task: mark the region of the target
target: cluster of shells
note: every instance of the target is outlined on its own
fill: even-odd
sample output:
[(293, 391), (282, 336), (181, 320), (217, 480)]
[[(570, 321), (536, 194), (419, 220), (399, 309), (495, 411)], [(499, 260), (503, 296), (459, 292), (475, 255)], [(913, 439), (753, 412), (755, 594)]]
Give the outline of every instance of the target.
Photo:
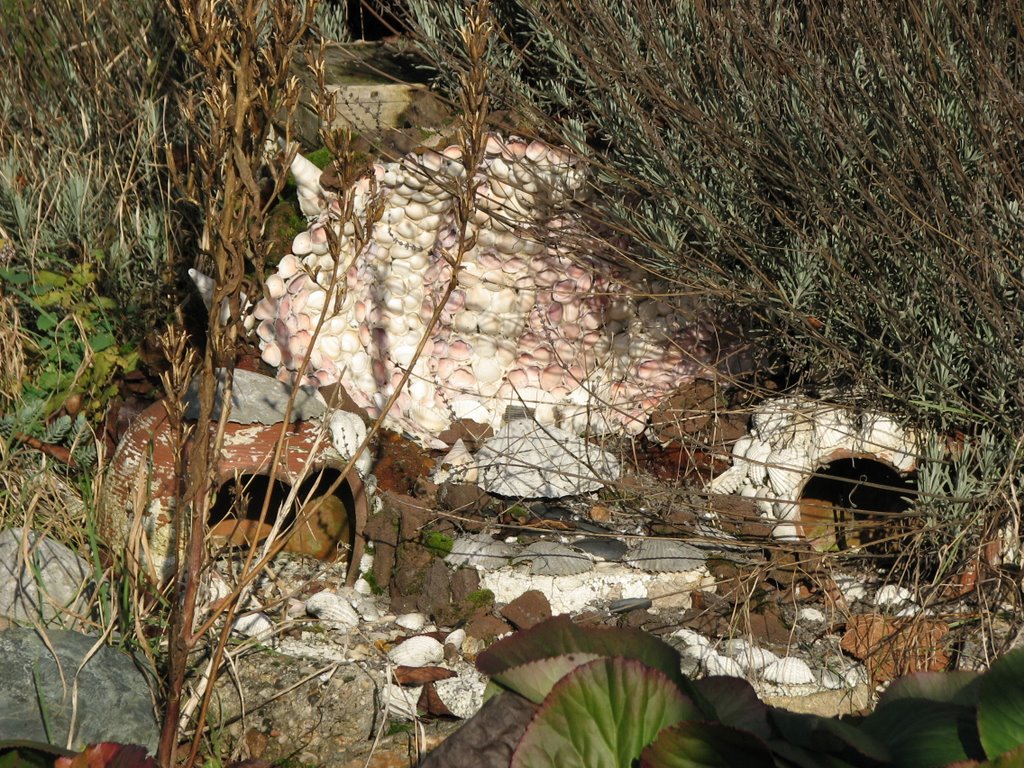
[(833, 461), (846, 458), (868, 458), (891, 467), (900, 474), (907, 474), (916, 468), (920, 451), (920, 438), (916, 433), (901, 426), (890, 416), (874, 412), (858, 412), (849, 408), (799, 396), (772, 399), (762, 403), (753, 414), (749, 434), (739, 439), (732, 448), (732, 467), (710, 481), (709, 490), (719, 493), (737, 493), (755, 500), (765, 519), (777, 521), (772, 533), (778, 538), (798, 538), (799, 500), (805, 484), (821, 468)]
[[(565, 150), (541, 142), (490, 135), (479, 167), (466, 169), (459, 147), (414, 152), (395, 162), (380, 163), (346, 190), (326, 189), (319, 170), (299, 155), (292, 164), (302, 210), (311, 221), (266, 281), (265, 296), (256, 304), (252, 318), (265, 362), (279, 369), (279, 378), (320, 386), (340, 382), (359, 406), (377, 417), (410, 367), (408, 382), (387, 414), (385, 424), (440, 449), (438, 434), (460, 419), (500, 427), (508, 407), (527, 407), (541, 424), (557, 425), (576, 433), (638, 433), (644, 429), (649, 412), (674, 389), (703, 370), (710, 356), (711, 329), (669, 302), (627, 290), (637, 277), (608, 262), (613, 246), (590, 235), (575, 207), (587, 188), (583, 165)], [(460, 218), (458, 199), (473, 184), (472, 208)]]

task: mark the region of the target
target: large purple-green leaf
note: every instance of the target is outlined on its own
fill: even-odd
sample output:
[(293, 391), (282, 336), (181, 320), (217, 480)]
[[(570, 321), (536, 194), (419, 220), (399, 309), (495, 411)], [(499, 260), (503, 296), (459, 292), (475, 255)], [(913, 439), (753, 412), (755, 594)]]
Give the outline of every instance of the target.
[(636, 629), (600, 627), (581, 627), (573, 623), (567, 615), (561, 615), (544, 621), (527, 630), (516, 633), (493, 644), (478, 656), (476, 663), (481, 672), (496, 679), (506, 670), (542, 659), (572, 654), (592, 654), (596, 656), (620, 656), (638, 660), (666, 675), (680, 686), (686, 685), (680, 670), (680, 660), (677, 651), (668, 644), (649, 634)]
[(890, 752), (884, 743), (871, 734), (848, 723), (836, 719), (772, 708), (768, 717), (782, 739), (798, 747), (808, 750), (813, 754), (832, 755), (854, 765), (884, 763), (890, 759)]
[(996, 660), (980, 681), (977, 722), (981, 742), (988, 757), (993, 758), (1015, 749), (1024, 743), (1024, 649), (1017, 649)]
[(493, 676), (492, 680), (502, 686), (523, 696), (536, 704), (540, 704), (559, 680), (578, 666), (603, 657), (592, 653), (573, 653), (541, 659), (507, 669)]
[(727, 676), (713, 676), (693, 681), (694, 688), (711, 707), (717, 720), (724, 724), (750, 733), (761, 738), (768, 738), (770, 731), (767, 716), (767, 707), (759, 698), (753, 687), (746, 681), (740, 678)]
[(879, 706), (903, 698), (952, 703), (967, 706), (976, 706), (978, 699), (978, 694), (981, 677), (978, 673), (969, 671), (956, 671), (952, 672), (923, 672), (905, 676), (893, 682), (880, 697)]
[(663, 728), (698, 715), (697, 708), (666, 675), (635, 660), (617, 657), (598, 659), (578, 667), (567, 675), (554, 687), (528, 727), (512, 759), (511, 768), (617, 768), (630, 765)]
[(640, 768), (733, 768), (739, 766), (746, 768), (773, 768), (774, 762), (772, 755), (763, 742), (747, 732), (720, 724), (697, 721), (683, 721), (663, 730), (651, 745), (644, 749), (640, 757)]
[(947, 702), (933, 702), (909, 698), (899, 698), (881, 705), (861, 723), (860, 730), (872, 736), (888, 748), (892, 756), (892, 765), (896, 768), (938, 768), (960, 760), (983, 759), (984, 753), (978, 739), (974, 708)]

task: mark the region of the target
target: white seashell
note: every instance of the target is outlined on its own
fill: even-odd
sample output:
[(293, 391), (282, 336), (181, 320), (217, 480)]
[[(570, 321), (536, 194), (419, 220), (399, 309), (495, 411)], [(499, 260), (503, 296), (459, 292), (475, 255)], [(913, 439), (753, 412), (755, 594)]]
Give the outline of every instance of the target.
[(232, 625), (232, 631), (247, 637), (262, 641), (269, 639), (274, 635), (275, 629), (274, 622), (264, 613), (258, 612), (239, 616)]
[(476, 462), (468, 450), (463, 440), (459, 439), (454, 443), (446, 456), (442, 458), (437, 468), (432, 475), (432, 482), (439, 484), (445, 482), (472, 483), (476, 481), (478, 474)]
[(710, 649), (711, 645), (711, 641), (707, 638), (696, 631), (686, 628), (682, 628), (672, 633), (670, 637), (676, 638), (683, 647), (702, 649)]
[(878, 591), (875, 597), (875, 602), (878, 606), (889, 607), (901, 607), (915, 602), (913, 594), (909, 589), (895, 585), (883, 585)]
[[(367, 432), (366, 425), (358, 415), (344, 411), (336, 411), (330, 415), (329, 425), (332, 445), (343, 458), (348, 459), (354, 456), (356, 451), (366, 438)], [(364, 450), (359, 456), (356, 462), (357, 469), (364, 474), (368, 474), (372, 465), (372, 453), (368, 450)]]
[(414, 612), (400, 615), (395, 618), (395, 624), (402, 628), (412, 632), (416, 632), (421, 631), (426, 624), (426, 617), (421, 613)]
[(797, 613), (797, 619), (800, 621), (817, 624), (824, 624), (826, 621), (826, 616), (821, 610), (811, 607), (803, 607)]
[(514, 553), (513, 548), (505, 542), (499, 541), (484, 533), (454, 539), (450, 553), (444, 558), (448, 564), (455, 567), (466, 566), (481, 568), (485, 570), (495, 570), (507, 564)]
[(749, 672), (755, 672), (780, 659), (777, 655), (767, 650), (754, 646), (742, 639), (737, 638), (726, 641), (725, 648), (726, 654), (735, 660), (745, 670)]
[[(508, 422), (482, 445), (475, 457), (480, 474), (479, 485), (490, 493), (514, 497), (540, 497), (555, 498), (595, 491), (618, 479), (621, 467), (615, 457), (592, 444), (553, 426), (542, 426), (526, 418)], [(536, 418), (542, 421), (545, 416), (544, 409), (536, 403)], [(530, 403), (529, 393), (521, 391), (524, 402)]]
[(807, 663), (800, 659), (789, 657), (785, 657), (771, 663), (762, 670), (762, 676), (765, 681), (785, 685), (804, 685), (816, 683), (817, 679)]
[(446, 647), (450, 646), (460, 651), (466, 639), (466, 634), (465, 630), (460, 628), (453, 631), (445, 637), (443, 645)]
[(736, 660), (719, 654), (714, 652), (710, 652), (701, 659), (704, 668), (707, 674), (713, 676), (722, 675), (720, 676), (740, 677), (744, 677), (744, 671), (740, 664)]
[(311, 596), (305, 603), (307, 613), (322, 620), (326, 624), (336, 629), (345, 630), (351, 629), (357, 626), (360, 620), (359, 615), (349, 600), (333, 592), (325, 590)]
[(850, 576), (835, 575), (834, 582), (846, 601), (853, 602), (859, 600), (863, 600), (867, 595), (867, 589), (863, 582)]
[(431, 637), (423, 635), (419, 635), (408, 639), (392, 648), (388, 653), (388, 657), (394, 664), (402, 666), (417, 667), (427, 666), (441, 662), (444, 657), (444, 648), (441, 642)]
[(531, 561), (531, 573), (535, 575), (554, 576), (564, 576), (584, 573), (593, 569), (593, 561), (585, 554), (557, 542), (540, 540), (532, 543), (523, 550), (522, 554), (513, 559), (514, 564), (527, 560)]
[(660, 538), (645, 538), (635, 545), (625, 559), (626, 563), (635, 568), (651, 572), (681, 572), (697, 570), (704, 566), (706, 559), (705, 553), (695, 547), (675, 540)]

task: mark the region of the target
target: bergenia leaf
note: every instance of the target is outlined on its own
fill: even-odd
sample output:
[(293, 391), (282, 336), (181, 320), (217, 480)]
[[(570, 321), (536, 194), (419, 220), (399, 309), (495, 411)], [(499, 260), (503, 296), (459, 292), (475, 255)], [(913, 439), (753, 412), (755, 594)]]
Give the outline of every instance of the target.
[(601, 658), (576, 668), (555, 686), (529, 725), (511, 761), (511, 768), (617, 768), (630, 765), (663, 728), (699, 714), (696, 707), (667, 676), (635, 660), (620, 658)]

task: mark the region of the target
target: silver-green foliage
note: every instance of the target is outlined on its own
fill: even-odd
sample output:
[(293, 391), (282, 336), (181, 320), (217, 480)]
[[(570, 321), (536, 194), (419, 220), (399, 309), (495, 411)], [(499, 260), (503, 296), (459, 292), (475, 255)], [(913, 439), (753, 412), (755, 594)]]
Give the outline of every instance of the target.
[(161, 26), (162, 4), (156, 0), (88, 2), (65, 0), (38, 3), (10, 0), (0, 9), (0, 44), (3, 60), (0, 70), (0, 148), (0, 224), (14, 240), (21, 266), (61, 270), (85, 258), (99, 262), (103, 286), (127, 308), (159, 303), (170, 252), (171, 210), (163, 153), (175, 135), (166, 129), (170, 98), (169, 79), (173, 45)]
[[(1018, 4), (916, 2), (909, 5), (733, 2), (711, 5), (651, 0), (494, 0), (493, 17), (501, 32), (489, 51), (494, 105), (518, 111), (545, 136), (574, 147), (589, 158), (600, 193), (591, 198), (601, 220), (631, 236), (635, 255), (648, 268), (708, 297), (750, 324), (763, 340), (821, 385), (840, 385), (935, 431), (966, 433), (971, 463), (940, 462), (922, 478), (923, 500), (957, 493), (957, 503), (940, 505), (942, 514), (964, 514), (963, 490), (976, 507), (1018, 479), (1016, 443), (1024, 409), (1024, 301), (1021, 296), (1024, 241), (1020, 200), (1024, 184), (1024, 56)], [(458, 33), (461, 12), (443, 0), (409, 0), (425, 49), (449, 85), (463, 64)]]

